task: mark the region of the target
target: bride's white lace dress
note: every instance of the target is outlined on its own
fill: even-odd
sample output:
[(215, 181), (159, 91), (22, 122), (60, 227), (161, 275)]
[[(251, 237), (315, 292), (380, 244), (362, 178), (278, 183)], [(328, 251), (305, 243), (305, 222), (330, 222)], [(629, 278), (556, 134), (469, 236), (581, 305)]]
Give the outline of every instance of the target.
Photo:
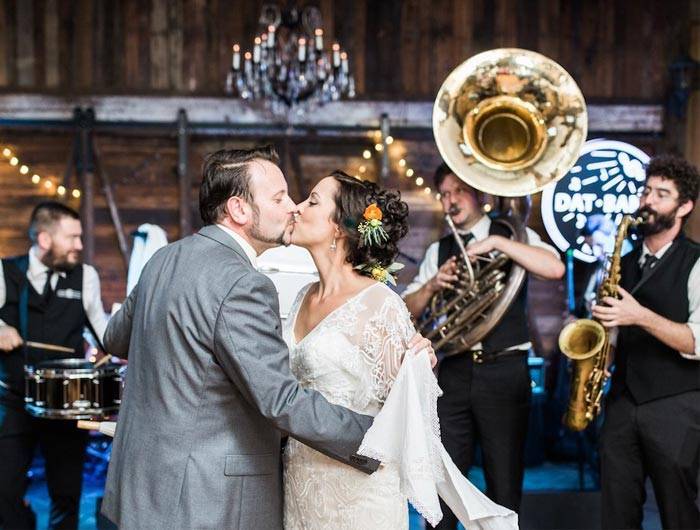
[[(304, 387), (316, 389), (331, 402), (363, 414), (374, 416), (379, 412), (399, 370), (407, 342), (415, 332), (403, 300), (384, 284), (378, 283), (366, 288), (332, 312), (304, 337), (298, 341), (294, 335), (294, 326), (300, 305), (310, 286), (302, 289), (292, 307), (284, 326), (284, 335), (290, 350), (291, 370)], [(284, 522), (286, 530), (305, 529), (408, 529), (407, 499), (400, 491), (398, 468), (394, 465), (388, 465), (369, 475), (342, 464), (290, 438), (284, 453)]]
[(294, 329), (299, 308), (310, 286), (305, 287), (298, 295), (284, 327), (284, 335), (289, 346), (291, 370), (304, 387), (317, 390), (331, 402), (376, 418), (357, 453), (376, 458), (386, 464), (370, 476), (332, 459), (290, 438), (284, 454), (284, 524), (286, 530), (305, 529), (392, 530), (408, 528), (407, 496), (424, 517), (435, 526), (442, 516), (437, 496), (443, 498), (468, 530), (514, 530), (518, 528), (517, 514), (492, 502), (460, 473), (441, 444), (436, 402), (441, 393), (426, 356), (412, 356), (402, 361), (408, 342), (415, 332), (410, 316), (402, 299), (382, 283), (376, 283), (366, 288), (331, 313), (303, 338), (296, 340)]

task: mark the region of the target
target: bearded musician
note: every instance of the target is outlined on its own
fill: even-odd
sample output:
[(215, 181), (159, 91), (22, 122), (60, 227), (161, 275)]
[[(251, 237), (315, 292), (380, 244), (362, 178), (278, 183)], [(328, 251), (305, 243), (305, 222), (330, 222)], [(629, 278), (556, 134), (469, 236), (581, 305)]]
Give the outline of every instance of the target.
[[(48, 489), (51, 500), (49, 528), (77, 528), (83, 465), (89, 432), (77, 429), (75, 422), (32, 417), (24, 409), (24, 365), (61, 357), (84, 358), (83, 330), (89, 327), (100, 342), (107, 325), (101, 299), (99, 278), (94, 268), (80, 261), (82, 232), (80, 218), (77, 212), (61, 203), (51, 201), (38, 204), (31, 214), (29, 235), (33, 244), (26, 255), (2, 260), (0, 271), (0, 528), (17, 529), (34, 528), (34, 515), (23, 499), (27, 486), (27, 473), (38, 444), (45, 458)], [(46, 351), (25, 347), (26, 342), (41, 343), (57, 346), (71, 352), (53, 355)]]
[(640, 202), (640, 211), (648, 214), (648, 221), (639, 227), (644, 240), (621, 260), (620, 300), (606, 297), (593, 307), (593, 316), (609, 328), (619, 328), (611, 388), (607, 398), (601, 444), (602, 528), (641, 528), (645, 495), (645, 479), (650, 476), (664, 528), (700, 528), (700, 511), (698, 507), (698, 481), (700, 477), (700, 309), (700, 246), (684, 236), (683, 229), (697, 201), (700, 183), (697, 169), (682, 159), (662, 155), (650, 161), (646, 169), (646, 180)]

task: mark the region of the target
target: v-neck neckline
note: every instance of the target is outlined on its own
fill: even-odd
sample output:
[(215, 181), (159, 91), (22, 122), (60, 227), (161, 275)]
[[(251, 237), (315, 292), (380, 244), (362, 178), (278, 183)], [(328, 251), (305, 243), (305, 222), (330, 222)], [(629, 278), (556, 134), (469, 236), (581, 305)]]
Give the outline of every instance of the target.
[(368, 285), (350, 297), (344, 302), (332, 310), (324, 317), (310, 330), (299, 340), (297, 340), (296, 325), (300, 311), (313, 284), (312, 283), (303, 295), (295, 312), (293, 320), (291, 324), (291, 337), (294, 347), (300, 344), (313, 334), (334, 314), (364, 293), (379, 284), (379, 282)]

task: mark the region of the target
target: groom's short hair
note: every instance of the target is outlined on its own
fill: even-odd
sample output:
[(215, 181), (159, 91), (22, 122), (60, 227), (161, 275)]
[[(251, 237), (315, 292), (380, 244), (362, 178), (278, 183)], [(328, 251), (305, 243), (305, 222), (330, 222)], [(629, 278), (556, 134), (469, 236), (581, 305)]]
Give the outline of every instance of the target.
[(273, 146), (267, 145), (250, 149), (223, 149), (210, 154), (206, 157), (203, 167), (203, 176), (199, 194), (199, 206), (201, 218), (205, 224), (216, 224), (224, 216), (226, 203), (230, 197), (239, 196), (251, 204), (253, 199), (250, 183), (249, 163), (255, 160), (266, 160), (279, 165), (279, 157)]

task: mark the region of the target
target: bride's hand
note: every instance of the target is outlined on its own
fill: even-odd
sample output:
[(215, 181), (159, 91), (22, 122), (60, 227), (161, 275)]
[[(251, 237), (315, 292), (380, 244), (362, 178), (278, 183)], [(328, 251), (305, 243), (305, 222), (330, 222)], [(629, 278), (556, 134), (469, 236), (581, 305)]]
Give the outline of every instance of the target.
[(426, 339), (421, 334), (417, 333), (409, 340), (407, 353), (415, 355), (423, 350), (425, 350), (428, 354), (431, 366), (434, 368), (437, 363), (437, 358), (431, 344), (430, 340)]

